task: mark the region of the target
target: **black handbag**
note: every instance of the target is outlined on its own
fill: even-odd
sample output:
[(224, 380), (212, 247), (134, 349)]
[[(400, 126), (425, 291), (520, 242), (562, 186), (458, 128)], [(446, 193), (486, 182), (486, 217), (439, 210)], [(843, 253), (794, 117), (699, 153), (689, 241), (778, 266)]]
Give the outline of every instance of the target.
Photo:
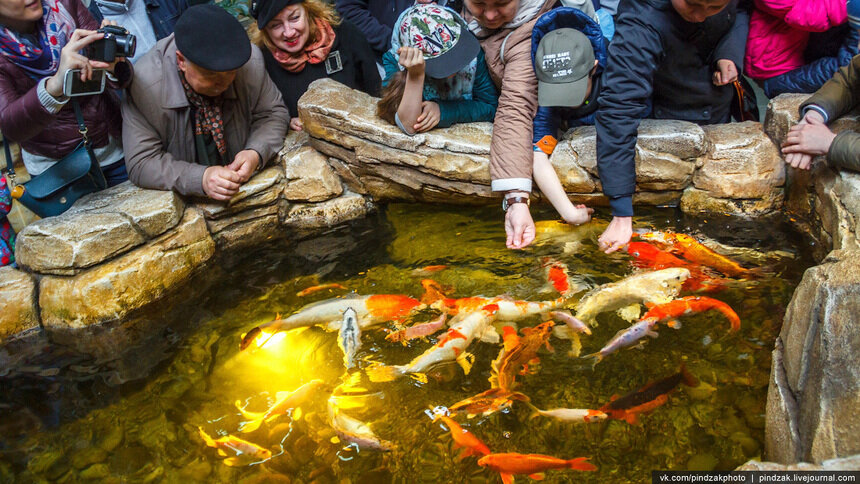
[[(29, 181), (11, 188), (12, 196), (33, 212), (42, 218), (59, 215), (67, 210), (82, 196), (106, 188), (107, 184), (87, 135), (87, 131), (77, 99), (72, 98), (72, 103), (83, 140), (74, 150), (46, 170)], [(8, 177), (14, 185), (15, 179), (14, 165), (8, 146), (8, 142), (4, 142), (8, 167)]]

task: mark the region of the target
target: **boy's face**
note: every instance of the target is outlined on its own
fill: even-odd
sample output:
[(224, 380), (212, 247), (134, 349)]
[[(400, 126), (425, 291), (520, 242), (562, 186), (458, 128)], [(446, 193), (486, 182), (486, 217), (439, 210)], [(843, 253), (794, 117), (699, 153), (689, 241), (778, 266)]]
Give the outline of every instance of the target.
[(693, 23), (699, 23), (723, 10), (729, 4), (731, 0), (671, 0), (673, 7), (685, 21)]

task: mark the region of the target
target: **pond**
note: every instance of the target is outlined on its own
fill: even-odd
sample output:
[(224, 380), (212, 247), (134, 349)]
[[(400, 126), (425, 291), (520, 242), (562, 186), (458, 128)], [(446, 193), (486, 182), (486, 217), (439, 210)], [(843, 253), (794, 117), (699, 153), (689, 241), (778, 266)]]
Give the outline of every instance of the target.
[[(506, 250), (499, 209), (396, 204), (386, 207), (371, 219), (303, 245), (307, 258), (297, 259), (287, 247), (272, 247), (213, 272), (204, 292), (190, 296), (160, 321), (160, 331), (114, 360), (94, 360), (65, 348), (49, 345), (33, 363), (5, 370), (0, 382), (0, 481), (213, 482), (499, 482), (499, 474), (478, 465), (476, 457), (459, 458), (447, 426), (430, 415), (490, 388), (491, 365), (502, 345), (476, 341), (469, 347), (475, 361), (468, 375), (453, 361), (391, 382), (370, 381), (368, 367), (406, 363), (432, 346), (444, 333), (402, 344), (384, 339), (393, 322), (363, 329), (355, 367), (346, 371), (337, 333), (313, 327), (284, 332), (261, 347), (238, 350), (242, 334), (280, 314), (286, 317), (306, 304), (349, 294), (404, 294), (418, 299), (424, 291), (420, 281), (431, 277), (453, 298), (481, 295), (546, 302), (560, 297), (547, 282), (545, 261), (565, 263), (573, 283), (590, 287), (617, 281), (639, 271), (628, 253), (605, 255), (597, 250), (596, 240), (609, 216), (599, 211), (591, 225), (566, 229), (543, 221), (536, 245), (525, 251)], [(748, 268), (757, 268), (755, 277), (729, 279), (718, 291), (702, 294), (727, 303), (740, 316), (741, 330), (731, 333), (729, 321), (716, 310), (680, 317), (681, 328), (658, 325), (659, 334), (640, 349), (623, 349), (596, 365), (589, 359), (570, 356), (571, 342), (553, 336), (525, 375), (516, 375), (517, 390), (530, 398), (488, 416), (453, 418), (495, 452), (541, 453), (568, 459), (587, 456), (597, 471), (548, 470), (546, 482), (650, 482), (651, 469), (731, 469), (763, 453), (766, 397), (772, 347), (794, 287), (812, 260), (802, 241), (778, 220), (746, 222), (686, 216), (673, 209), (642, 209), (635, 227), (688, 234), (713, 244)], [(534, 416), (534, 407), (599, 409), (612, 399), (679, 372), (682, 365), (699, 381), (697, 386), (680, 385), (663, 404), (632, 422), (613, 420), (584, 424)], [(338, 411), (362, 422), (395, 447), (389, 453), (365, 449), (341, 439), (331, 425), (327, 406), (334, 386)], [(263, 422), (254, 432), (240, 432), (250, 419), (239, 411), (263, 412), (276, 401), (277, 393), (291, 391), (316, 378), (325, 382), (294, 408)], [(215, 439), (231, 434), (269, 450), (271, 457), (241, 459), (230, 467), (216, 449), (205, 446), (200, 429)], [(597, 352), (618, 331), (631, 325), (614, 312), (601, 313), (591, 336), (581, 335), (582, 354)], [(421, 310), (405, 323), (434, 319), (435, 311)], [(520, 329), (544, 320), (537, 315), (516, 322)], [(337, 285), (299, 297), (299, 291), (322, 284)], [(534, 218), (549, 221), (553, 215), (544, 209)], [(573, 309), (582, 292), (567, 301)]]

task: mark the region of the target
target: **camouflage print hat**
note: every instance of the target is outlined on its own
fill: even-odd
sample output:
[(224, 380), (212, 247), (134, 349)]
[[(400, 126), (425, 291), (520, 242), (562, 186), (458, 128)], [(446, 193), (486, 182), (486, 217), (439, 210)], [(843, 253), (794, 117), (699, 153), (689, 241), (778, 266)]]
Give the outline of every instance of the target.
[(416, 4), (404, 11), (397, 26), (400, 45), (418, 48), (424, 53), (426, 75), (431, 78), (445, 78), (463, 69), (478, 55), (480, 48), (478, 41), (468, 29), (462, 18), (452, 10), (431, 3), (429, 4)]

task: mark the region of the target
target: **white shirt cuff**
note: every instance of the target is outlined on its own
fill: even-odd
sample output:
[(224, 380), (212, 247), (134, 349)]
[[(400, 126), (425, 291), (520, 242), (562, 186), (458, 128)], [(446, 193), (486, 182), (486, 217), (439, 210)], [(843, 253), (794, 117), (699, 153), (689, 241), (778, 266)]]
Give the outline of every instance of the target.
[(823, 116), (825, 124), (829, 122), (829, 116), (827, 112), (821, 107), (812, 103), (804, 108), (802, 113), (802, 117), (806, 115), (809, 110), (813, 110), (817, 112)]
[(394, 115), (395, 123), (406, 135), (413, 136), (417, 134), (406, 129), (400, 120), (398, 115), (395, 111), (395, 117)]
[(518, 190), (528, 192), (532, 192), (532, 180), (529, 178), (508, 178), (504, 179), (492, 180), (491, 185), (492, 191), (505, 191)]
[(68, 101), (69, 97), (63, 96), (58, 99), (53, 97), (51, 94), (47, 92), (46, 87), (47, 78), (42, 78), (37, 85), (37, 96), (40, 102), (50, 114), (57, 114)]

